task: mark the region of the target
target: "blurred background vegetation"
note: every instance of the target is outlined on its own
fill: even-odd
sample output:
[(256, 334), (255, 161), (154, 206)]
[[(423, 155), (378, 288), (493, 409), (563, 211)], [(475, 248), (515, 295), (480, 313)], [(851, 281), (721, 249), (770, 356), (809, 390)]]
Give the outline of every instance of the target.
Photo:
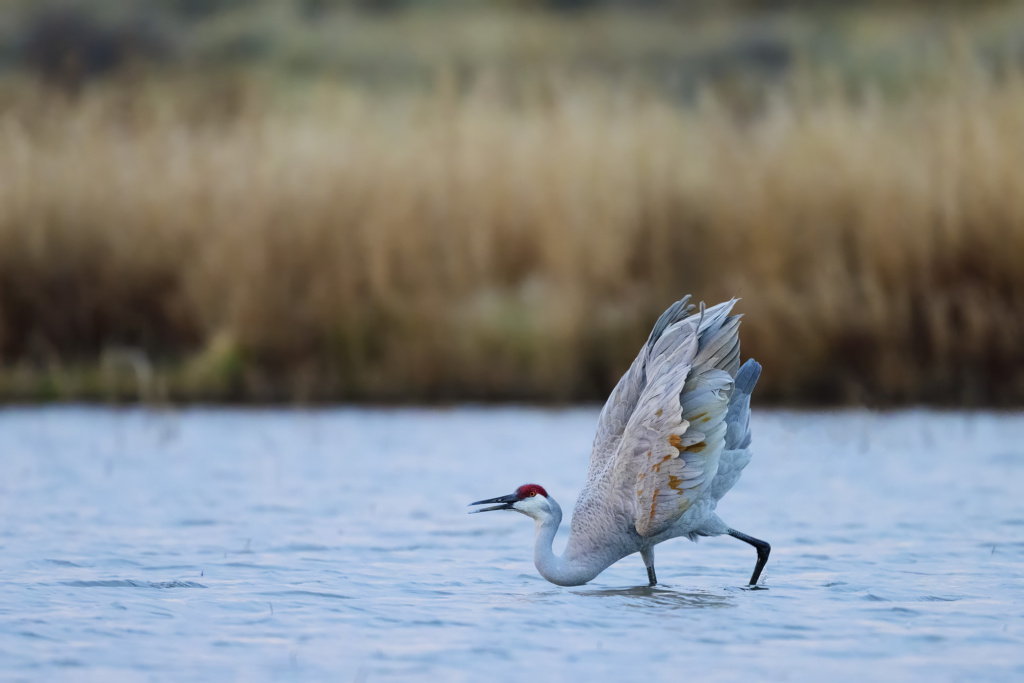
[(1017, 2), (706, 0), (99, 0), (74, 2), (0, 2), (0, 399), (302, 401), (601, 400), (630, 362), (659, 312), (686, 292), (709, 302), (742, 296), (744, 353), (763, 361), (762, 398), (793, 403), (1020, 405), (1024, 396), (1024, 4)]

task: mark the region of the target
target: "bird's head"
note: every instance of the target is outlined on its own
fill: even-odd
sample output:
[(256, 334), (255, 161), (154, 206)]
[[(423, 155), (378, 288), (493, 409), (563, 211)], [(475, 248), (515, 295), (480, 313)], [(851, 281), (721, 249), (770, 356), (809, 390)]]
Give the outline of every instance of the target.
[(556, 506), (543, 487), (535, 484), (525, 484), (517, 489), (514, 493), (500, 497), (477, 501), (469, 505), (478, 505), (497, 504), (490, 507), (480, 508), (470, 512), (474, 513), (501, 510), (511, 510), (519, 512), (540, 521), (544, 521), (553, 515)]

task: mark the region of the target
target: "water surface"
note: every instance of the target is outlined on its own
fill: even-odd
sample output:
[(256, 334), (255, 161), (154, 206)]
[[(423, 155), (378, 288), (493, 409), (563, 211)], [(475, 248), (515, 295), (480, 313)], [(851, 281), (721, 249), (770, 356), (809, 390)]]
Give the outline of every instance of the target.
[(755, 560), (754, 550), (731, 538), (670, 542), (657, 547), (658, 588), (649, 589), (640, 557), (625, 558), (587, 586), (566, 589), (547, 584), (532, 567), (532, 521), (511, 512), (466, 516), (466, 502), (506, 494), (527, 481), (544, 485), (568, 514), (584, 479), (597, 409), (515, 409), (260, 411), (165, 411), (51, 408), (0, 410), (0, 680), (223, 680), (442, 681), (811, 680), (1024, 680), (1024, 416), (1009, 414), (908, 412), (823, 414), (756, 411), (753, 462), (718, 511), (730, 525), (774, 544), (763, 591), (743, 589)]

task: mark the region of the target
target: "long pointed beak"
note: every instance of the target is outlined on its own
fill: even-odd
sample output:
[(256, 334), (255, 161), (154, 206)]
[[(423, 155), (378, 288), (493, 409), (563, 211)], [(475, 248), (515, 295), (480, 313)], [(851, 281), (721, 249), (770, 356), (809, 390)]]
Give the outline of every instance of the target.
[(470, 511), (470, 514), (498, 510), (510, 510), (514, 509), (512, 504), (518, 501), (518, 497), (515, 493), (505, 496), (478, 501), (469, 504), (472, 505), (482, 505), (496, 503), (500, 503), (491, 507), (483, 508)]

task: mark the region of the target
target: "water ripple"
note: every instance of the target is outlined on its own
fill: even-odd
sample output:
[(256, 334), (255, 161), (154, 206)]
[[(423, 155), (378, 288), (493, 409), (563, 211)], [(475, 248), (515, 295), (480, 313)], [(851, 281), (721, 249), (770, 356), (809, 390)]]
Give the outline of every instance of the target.
[[(749, 547), (728, 537), (664, 543), (656, 551), (659, 585), (650, 589), (641, 559), (627, 556), (585, 587), (561, 588), (543, 581), (533, 566), (533, 524), (516, 514), (467, 516), (464, 504), (536, 480), (558, 498), (567, 519), (554, 544), (564, 549), (574, 499), (584, 481), (597, 410), (464, 409), (182, 410), (71, 408), (0, 410), (2, 549), (0, 576), (0, 680), (219, 680), (506, 681), (524, 677), (597, 683), (634, 680), (757, 681), (969, 680), (1016, 681), (1024, 672), (1024, 546), (1018, 530), (1024, 525), (1024, 456), (1024, 422), (1022, 415), (915, 411), (888, 413), (758, 412), (753, 422), (754, 459), (717, 511), (731, 525), (773, 544), (764, 586), (746, 587), (756, 557)], [(169, 424), (176, 438), (160, 441)]]
[(121, 588), (148, 588), (165, 589), (188, 588), (206, 588), (207, 586), (196, 582), (188, 581), (170, 581), (162, 582), (138, 581), (127, 579), (114, 579), (112, 580), (88, 580), (66, 581), (59, 582), (63, 585), (75, 587)]

